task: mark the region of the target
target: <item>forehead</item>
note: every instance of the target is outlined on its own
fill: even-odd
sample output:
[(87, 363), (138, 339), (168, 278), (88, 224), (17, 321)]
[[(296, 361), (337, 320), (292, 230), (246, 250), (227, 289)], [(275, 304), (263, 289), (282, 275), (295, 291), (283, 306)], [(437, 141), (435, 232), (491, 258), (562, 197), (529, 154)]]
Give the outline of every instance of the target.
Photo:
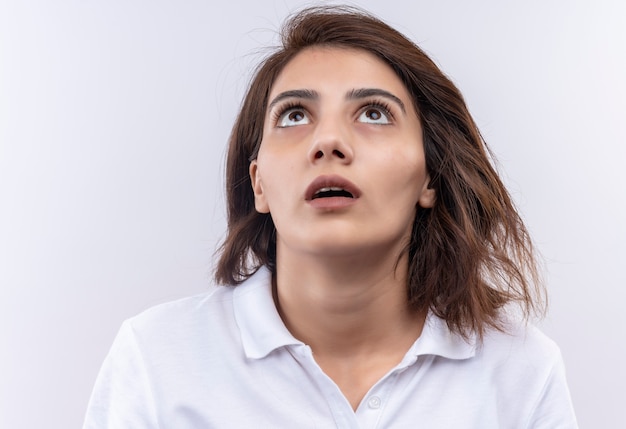
[(410, 97), (406, 88), (400, 79), (389, 65), (373, 54), (367, 51), (353, 48), (316, 46), (306, 48), (293, 57), (285, 66), (278, 76), (271, 88), (270, 98), (283, 91), (294, 89), (326, 89), (330, 92), (335, 91), (344, 91), (357, 88), (381, 88), (392, 92), (404, 99), (410, 105)]

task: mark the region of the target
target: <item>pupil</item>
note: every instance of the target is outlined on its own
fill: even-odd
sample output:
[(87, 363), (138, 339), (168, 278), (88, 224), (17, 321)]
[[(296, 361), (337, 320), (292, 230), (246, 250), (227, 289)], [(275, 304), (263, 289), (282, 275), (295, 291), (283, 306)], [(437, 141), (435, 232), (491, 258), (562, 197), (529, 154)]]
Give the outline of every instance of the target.
[(303, 119), (303, 116), (301, 112), (292, 112), (290, 115), (290, 119), (294, 121), (299, 121)]
[(369, 114), (370, 119), (376, 120), (380, 119), (381, 115), (377, 110), (371, 110), (368, 112)]

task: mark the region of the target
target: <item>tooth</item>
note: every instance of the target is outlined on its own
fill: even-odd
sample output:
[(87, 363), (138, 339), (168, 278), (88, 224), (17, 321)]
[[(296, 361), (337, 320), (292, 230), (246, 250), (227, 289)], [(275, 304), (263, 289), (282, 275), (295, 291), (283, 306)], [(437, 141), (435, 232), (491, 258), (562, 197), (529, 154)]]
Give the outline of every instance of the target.
[(330, 186), (332, 187), (324, 187), (317, 190), (314, 194), (314, 196), (316, 196), (320, 194), (325, 192), (329, 192), (334, 191), (332, 192), (344, 191), (344, 188), (340, 187)]
[(334, 191), (340, 191), (344, 190), (343, 188), (339, 187), (323, 187), (316, 191), (316, 195), (318, 193)]

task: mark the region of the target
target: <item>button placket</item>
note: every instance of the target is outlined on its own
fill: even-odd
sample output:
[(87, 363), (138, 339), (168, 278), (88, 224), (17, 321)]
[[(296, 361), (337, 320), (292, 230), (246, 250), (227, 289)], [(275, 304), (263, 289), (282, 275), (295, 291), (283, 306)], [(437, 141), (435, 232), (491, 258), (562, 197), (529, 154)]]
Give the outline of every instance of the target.
[(322, 370), (314, 359), (312, 350), (310, 346), (304, 345), (293, 350), (296, 358), (307, 372), (311, 374), (328, 405), (337, 429), (358, 429), (359, 425), (355, 415), (349, 403), (337, 386)]
[(381, 401), (380, 397), (376, 396), (370, 396), (370, 397), (367, 402), (368, 407), (371, 409), (379, 409), (381, 405), (382, 401)]
[(356, 414), (358, 420), (361, 428), (368, 429), (381, 429), (380, 425), (391, 394), (399, 375), (402, 371), (396, 368), (384, 377), (368, 392)]

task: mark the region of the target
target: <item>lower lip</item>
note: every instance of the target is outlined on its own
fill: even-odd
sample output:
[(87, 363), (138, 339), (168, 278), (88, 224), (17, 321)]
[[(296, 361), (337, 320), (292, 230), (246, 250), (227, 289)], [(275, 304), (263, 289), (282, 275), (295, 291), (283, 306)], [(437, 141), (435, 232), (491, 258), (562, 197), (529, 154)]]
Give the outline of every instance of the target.
[(328, 209), (326, 210), (335, 209), (339, 209), (347, 207), (352, 205), (356, 202), (356, 198), (340, 197), (329, 197), (325, 198), (318, 198), (307, 201), (311, 206), (317, 209)]

